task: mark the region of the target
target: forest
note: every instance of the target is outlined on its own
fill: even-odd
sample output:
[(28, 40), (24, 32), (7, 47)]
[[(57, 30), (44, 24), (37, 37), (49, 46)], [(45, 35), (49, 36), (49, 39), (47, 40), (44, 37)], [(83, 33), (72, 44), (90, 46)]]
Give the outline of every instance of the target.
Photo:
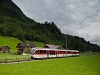
[[(0, 0), (0, 35), (3, 36), (8, 36), (15, 37), (23, 41), (24, 42), (26, 40), (35, 41), (33, 40), (45, 43), (52, 44), (60, 45), (64, 48), (66, 48), (66, 40), (67, 42), (67, 49), (71, 49), (78, 50), (81, 52), (91, 51), (92, 52), (100, 52), (100, 46), (96, 45), (98, 44), (93, 44), (81, 37), (75, 36), (69, 34), (65, 34), (61, 32), (61, 31), (56, 25), (54, 22), (50, 22), (46, 21), (44, 23), (40, 23), (35, 21), (34, 20), (29, 18), (25, 15), (24, 14), (17, 5), (12, 2), (12, 0)], [(64, 38), (67, 37), (67, 39)]]

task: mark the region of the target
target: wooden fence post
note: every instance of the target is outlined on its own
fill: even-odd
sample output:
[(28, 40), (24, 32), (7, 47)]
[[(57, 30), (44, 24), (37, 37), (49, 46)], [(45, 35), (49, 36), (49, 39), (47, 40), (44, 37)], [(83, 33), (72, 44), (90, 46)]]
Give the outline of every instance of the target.
[(16, 60), (17, 62), (17, 58), (16, 56)]
[(26, 61), (26, 56), (25, 59)]
[(7, 63), (7, 59), (5, 57), (5, 63)]
[(28, 61), (29, 63), (29, 59), (28, 57)]
[(18, 59), (18, 64), (19, 62), (19, 57)]

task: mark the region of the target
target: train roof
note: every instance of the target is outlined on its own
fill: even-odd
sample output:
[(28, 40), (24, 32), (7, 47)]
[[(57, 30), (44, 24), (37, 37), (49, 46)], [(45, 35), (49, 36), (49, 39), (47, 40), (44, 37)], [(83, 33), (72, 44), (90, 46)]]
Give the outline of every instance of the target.
[(77, 50), (69, 50), (61, 49), (57, 49), (45, 48), (36, 47), (31, 49), (32, 50), (50, 50), (57, 51), (55, 50), (62, 51), (69, 51), (80, 52)]

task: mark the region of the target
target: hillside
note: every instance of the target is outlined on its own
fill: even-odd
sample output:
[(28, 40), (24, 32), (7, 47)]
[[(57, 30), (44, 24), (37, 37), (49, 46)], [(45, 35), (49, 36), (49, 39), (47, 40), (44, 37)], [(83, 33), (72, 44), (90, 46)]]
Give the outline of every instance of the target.
[[(19, 42), (23, 42), (17, 38), (11, 37), (0, 36), (0, 46), (9, 46), (11, 48), (11, 52), (16, 52), (17, 50), (17, 48), (16, 47)], [(31, 41), (25, 40), (25, 42), (31, 42), (35, 44), (36, 46), (40, 47), (44, 47), (45, 44), (41, 42), (35, 41)]]
[[(15, 37), (21, 40), (22, 41), (28, 40), (33, 41), (43, 42), (44, 43), (55, 44), (63, 46), (65, 49), (66, 44), (65, 43), (65, 34), (61, 33), (60, 29), (58, 28), (54, 22), (47, 22), (47, 21), (44, 23), (39, 23), (29, 18), (23, 14), (23, 13), (18, 6), (13, 3), (12, 0), (0, 0), (0, 34), (1, 36), (5, 36), (6, 38), (6, 36)], [(92, 44), (88, 41), (87, 41), (83, 38), (76, 36), (66, 34), (67, 38), (67, 45), (68, 49), (76, 49), (82, 52), (87, 51), (100, 52), (100, 47), (98, 45), (94, 44)], [(1, 45), (3, 42), (2, 40)]]
[(20, 9), (20, 8), (16, 6), (18, 5), (16, 5), (10, 0), (0, 0), (0, 16), (6, 16), (4, 17), (8, 16), (12, 18), (16, 18), (19, 22), (20, 20), (26, 23), (32, 22), (34, 20), (32, 20), (23, 14), (23, 13)]
[(11, 49), (11, 51), (17, 51), (17, 48), (16, 47), (19, 42), (21, 42), (19, 39), (11, 37), (8, 37), (0, 36), (0, 46), (9, 46)]

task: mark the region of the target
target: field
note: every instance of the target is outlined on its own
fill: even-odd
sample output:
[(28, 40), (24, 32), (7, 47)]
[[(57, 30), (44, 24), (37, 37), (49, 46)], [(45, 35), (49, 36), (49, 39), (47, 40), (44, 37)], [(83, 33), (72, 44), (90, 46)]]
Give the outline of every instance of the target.
[[(0, 36), (0, 47), (3, 46), (8, 46), (12, 49), (9, 50), (12, 52), (17, 52), (17, 48), (16, 47), (19, 42), (23, 42), (22, 41), (16, 38), (12, 37), (6, 37), (8, 36), (4, 37), (6, 36)], [(31, 42), (35, 44), (36, 46), (40, 47), (44, 47), (45, 44), (41, 42), (35, 41), (30, 41), (26, 40), (25, 42)]]
[(62, 58), (52, 59), (40, 60), (36, 61), (24, 62), (20, 63), (6, 64), (0, 64), (0, 75), (100, 75), (100, 55), (91, 55), (87, 56), (83, 56), (75, 57)]
[(9, 46), (10, 47), (12, 52), (15, 51), (17, 51), (17, 48), (16, 47), (19, 42), (21, 42), (19, 39), (11, 37), (8, 37), (0, 36), (0, 47), (3, 46)]
[[(19, 75), (17, 74), (22, 75), (100, 75), (100, 55), (91, 55), (87, 56), (83, 56), (75, 57), (62, 58), (52, 59), (42, 60), (26, 62), (20, 62), (9, 64), (0, 64), (0, 75)], [(8, 37), (0, 36), (0, 46), (4, 46), (6, 45), (10, 47), (11, 48), (11, 52), (15, 52), (17, 51), (17, 48), (16, 47), (19, 42), (22, 42), (19, 39), (11, 37)], [(5, 53), (0, 53), (0, 62), (5, 61), (5, 59), (12, 60), (16, 60), (16, 58), (20, 58), (18, 59), (22, 60), (29, 57), (27, 54), (27, 56), (19, 55), (15, 55), (12, 53), (11, 54)], [(30, 41), (33, 42), (36, 46), (41, 47), (42, 47), (46, 44), (40, 42), (34, 41)], [(29, 41), (25, 40), (27, 41), (25, 42), (31, 42)]]
[(0, 63), (3, 62), (7, 61), (5, 60), (9, 61), (13, 61), (24, 60), (28, 60), (29, 56), (30, 55), (17, 55), (6, 53), (0, 53)]

